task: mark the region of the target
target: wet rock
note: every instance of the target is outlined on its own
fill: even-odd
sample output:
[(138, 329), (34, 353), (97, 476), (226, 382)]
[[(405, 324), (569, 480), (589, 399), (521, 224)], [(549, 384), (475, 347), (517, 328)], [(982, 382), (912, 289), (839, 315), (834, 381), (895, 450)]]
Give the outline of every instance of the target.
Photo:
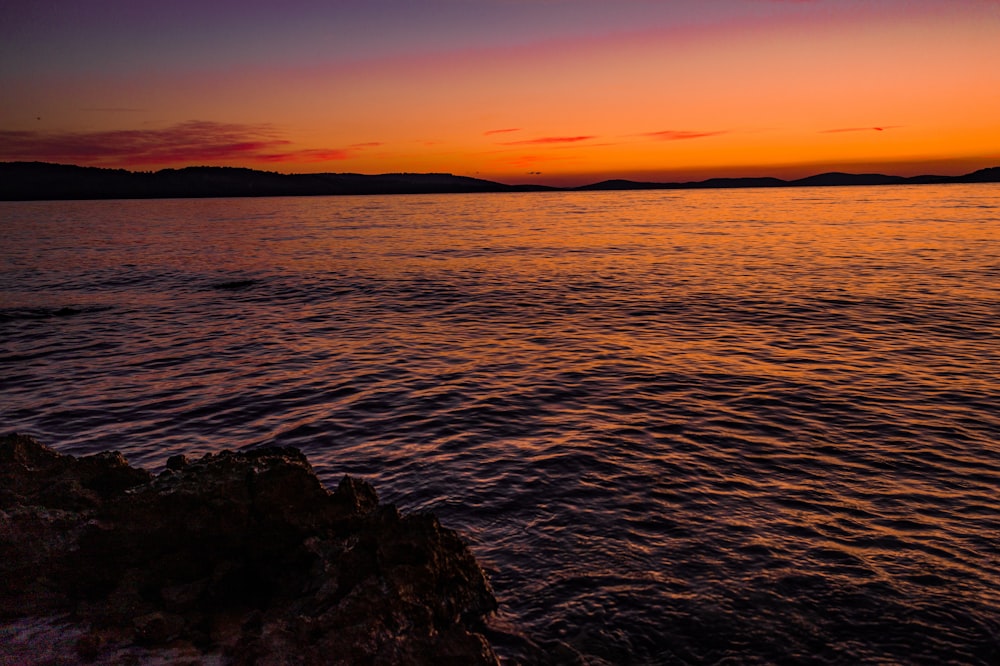
[(120, 453), (106, 453), (78, 458), (54, 452), (29, 437), (14, 434), (0, 440), (0, 618), (68, 612), (85, 633), (76, 646), (76, 658), (101, 661), (107, 655), (129, 654), (128, 649), (167, 649), (172, 645), (195, 646), (205, 654), (222, 654), (229, 663), (373, 664), (428, 663), (496, 664), (497, 658), (482, 632), (484, 619), (497, 608), (484, 574), (458, 535), (428, 515), (401, 515), (392, 505), (380, 505), (374, 489), (363, 481), (344, 476), (334, 493), (321, 486), (303, 453), (290, 447), (212, 454), (195, 461), (174, 457), (159, 477), (130, 467)]
[(166, 464), (167, 470), (177, 471), (187, 466), (189, 462), (186, 456), (182, 454), (179, 454), (168, 457)]
[(91, 662), (95, 660), (100, 653), (101, 642), (101, 637), (95, 633), (87, 633), (80, 636), (75, 643), (75, 649), (78, 656), (85, 662)]
[(178, 636), (185, 626), (184, 618), (176, 615), (156, 612), (133, 618), (133, 625), (136, 641), (147, 645), (164, 645), (169, 640)]

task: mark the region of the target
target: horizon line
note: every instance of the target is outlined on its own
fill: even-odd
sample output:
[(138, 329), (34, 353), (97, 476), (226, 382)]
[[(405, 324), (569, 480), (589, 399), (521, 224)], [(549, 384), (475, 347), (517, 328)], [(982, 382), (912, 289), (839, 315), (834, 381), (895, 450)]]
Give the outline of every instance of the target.
[[(824, 176), (883, 177), (911, 180), (926, 178), (938, 178), (949, 179), (966, 177), (983, 171), (1000, 170), (1000, 163), (952, 175), (928, 172), (907, 176), (879, 171), (845, 171), (838, 169), (814, 172), (808, 175), (789, 178), (772, 175), (722, 175), (674, 180), (638, 180), (628, 177), (611, 175), (576, 185), (551, 185), (535, 183), (510, 182), (480, 177), (477, 172), (473, 174), (436, 171), (395, 171), (372, 173), (345, 171), (291, 172), (271, 170), (248, 166), (199, 164), (153, 169), (134, 169), (125, 167), (103, 166), (32, 160), (0, 161), (0, 166), (27, 165), (37, 165), (141, 174), (152, 174), (193, 169), (239, 170), (294, 178), (301, 177), (334, 176), (357, 176), (374, 178), (386, 176), (443, 176), (469, 179), (511, 187), (534, 187), (557, 190), (571, 190), (618, 182), (638, 185), (665, 186), (695, 185), (715, 181), (765, 181), (769, 180), (792, 183)], [(776, 172), (788, 169), (788, 165), (776, 165)], [(758, 170), (764, 167), (749, 167), (748, 171)]]

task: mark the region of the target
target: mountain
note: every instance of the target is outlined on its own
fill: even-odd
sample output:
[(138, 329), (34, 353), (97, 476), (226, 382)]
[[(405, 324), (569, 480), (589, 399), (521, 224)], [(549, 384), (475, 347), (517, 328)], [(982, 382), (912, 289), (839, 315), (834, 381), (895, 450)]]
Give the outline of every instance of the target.
[(963, 176), (957, 177), (956, 182), (970, 183), (981, 182), (1000, 182), (1000, 166), (981, 169), (969, 174)]
[(906, 184), (910, 181), (907, 177), (891, 176), (876, 174), (853, 174), (837, 172), (829, 172), (791, 181), (788, 184), (795, 186), (843, 186)]
[(145, 172), (32, 162), (0, 163), (0, 200), (161, 198), (283, 196), (374, 194), (505, 192), (547, 188), (528, 186), (511, 186), (486, 180), (448, 174), (413, 174), (405, 173), (372, 175), (327, 173), (323, 174), (285, 174), (230, 167), (192, 167)]
[(991, 167), (961, 176), (949, 176), (927, 175), (907, 177), (878, 174), (854, 174), (838, 172), (825, 173), (794, 180), (784, 180), (772, 177), (714, 178), (702, 181), (684, 182), (640, 182), (625, 180), (610, 180), (571, 189), (587, 191), (602, 190), (693, 189), (767, 187), (818, 187), (841, 186), (902, 185), (991, 182), (1000, 182), (1000, 167)]
[(610, 180), (574, 188), (559, 188), (531, 185), (509, 185), (470, 177), (431, 173), (427, 174), (402, 173), (374, 175), (326, 173), (316, 174), (286, 174), (231, 167), (192, 167), (145, 172), (33, 162), (0, 162), (0, 200), (112, 199), (337, 195), (372, 194), (465, 193), (574, 190), (585, 191), (767, 187), (825, 186), (1000, 182), (1000, 167), (993, 167), (956, 177), (930, 175), (906, 177), (871, 174), (826, 173), (789, 181), (776, 178), (715, 178), (702, 181), (665, 183)]
[(714, 178), (703, 181), (691, 182), (639, 182), (620, 179), (609, 180), (571, 189), (586, 191), (591, 190), (632, 190), (726, 188), (759, 187), (771, 187), (785, 185), (789, 182), (771, 177), (762, 177), (758, 178)]

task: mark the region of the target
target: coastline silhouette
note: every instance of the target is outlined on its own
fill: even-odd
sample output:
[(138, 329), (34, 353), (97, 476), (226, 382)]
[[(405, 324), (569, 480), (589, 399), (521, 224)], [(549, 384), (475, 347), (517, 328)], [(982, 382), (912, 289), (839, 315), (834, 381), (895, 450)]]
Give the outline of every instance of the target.
[(688, 182), (644, 182), (616, 179), (575, 187), (559, 187), (539, 185), (510, 185), (483, 179), (440, 173), (397, 173), (370, 175), (348, 173), (286, 174), (244, 168), (200, 166), (147, 172), (35, 162), (0, 162), (0, 200), (135, 199), (160, 198), (303, 196), (383, 194), (426, 194), (541, 191), (593, 191), (775, 187), (928, 184), (1000, 182), (1000, 166), (981, 169), (961, 176), (924, 175), (911, 177), (876, 174), (825, 173), (793, 180), (770, 177), (720, 178)]

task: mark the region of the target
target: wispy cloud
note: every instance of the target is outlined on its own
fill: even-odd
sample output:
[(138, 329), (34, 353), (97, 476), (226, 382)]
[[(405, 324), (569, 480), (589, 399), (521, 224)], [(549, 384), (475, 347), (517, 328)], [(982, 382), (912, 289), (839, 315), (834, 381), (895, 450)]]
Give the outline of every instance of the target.
[(495, 129), (484, 132), (485, 136), (507, 133), (516, 132), (521, 130), (521, 128), (505, 128), (501, 129)]
[(729, 130), (701, 131), (675, 130), (662, 130), (664, 131), (649, 132), (642, 135), (654, 139), (666, 141), (673, 141), (703, 138), (721, 135), (729, 133)]
[(146, 112), (148, 109), (128, 107), (88, 107), (82, 109), (82, 111), (108, 113), (135, 113)]
[(285, 152), (263, 153), (255, 156), (255, 159), (267, 162), (318, 162), (342, 160), (348, 159), (355, 155), (355, 150), (345, 149), (310, 149)]
[(822, 130), (819, 133), (833, 133), (856, 132), (862, 132), (875, 131), (880, 132), (901, 127), (902, 126), (882, 126), (878, 127), (863, 127), (841, 128)]
[(315, 162), (348, 159), (360, 150), (381, 144), (376, 143), (356, 144), (343, 148), (295, 149), (274, 126), (224, 123), (205, 121), (190, 121), (159, 129), (121, 130), (90, 132), (0, 131), (0, 158), (7, 160), (69, 161), (74, 163), (125, 166), (149, 164), (196, 164), (237, 160), (275, 162)]
[(543, 137), (532, 139), (509, 142), (505, 142), (501, 145), (506, 145), (510, 146), (517, 145), (559, 144), (575, 143), (597, 138), (591, 134), (586, 136), (550, 137)]

